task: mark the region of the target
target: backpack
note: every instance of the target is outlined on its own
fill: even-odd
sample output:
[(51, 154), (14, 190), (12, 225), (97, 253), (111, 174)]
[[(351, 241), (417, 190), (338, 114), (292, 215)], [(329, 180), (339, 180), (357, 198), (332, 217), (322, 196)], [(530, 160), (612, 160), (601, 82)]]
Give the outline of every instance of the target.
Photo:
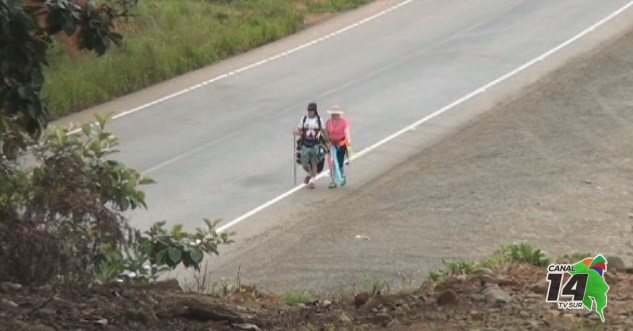
[[(317, 119), (319, 131), (319, 135), (317, 139), (317, 144), (320, 144), (324, 143), (324, 139), (322, 133), (321, 133), (323, 129), (322, 128), (321, 116), (317, 116)], [(302, 128), (306, 129), (305, 128), (305, 124), (307, 119), (307, 115), (303, 117), (302, 122)], [(298, 140), (302, 143), (303, 138), (302, 140), (302, 138)]]
[[(325, 148), (325, 140), (320, 132), (317, 142), (320, 151), (319, 160), (317, 164), (317, 172), (320, 173), (324, 167), (325, 157), (327, 151)], [(301, 164), (301, 160), (300, 159), (301, 155), (300, 153), (303, 142), (302, 139), (298, 139), (295, 148), (295, 156), (296, 163)], [(321, 116), (318, 116), (318, 122), (319, 130), (321, 133), (322, 127)], [(302, 127), (304, 127), (308, 116), (304, 116), (302, 122)]]

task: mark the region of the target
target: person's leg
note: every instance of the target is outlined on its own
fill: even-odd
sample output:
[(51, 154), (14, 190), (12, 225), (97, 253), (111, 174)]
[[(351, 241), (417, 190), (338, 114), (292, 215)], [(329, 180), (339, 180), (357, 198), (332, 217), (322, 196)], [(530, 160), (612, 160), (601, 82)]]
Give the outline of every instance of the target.
[(310, 174), (311, 178), (309, 180), (308, 184), (310, 188), (314, 188), (315, 186), (314, 182), (318, 171), (317, 168), (318, 158), (319, 154), (318, 145), (316, 145), (309, 149), (308, 154), (309, 154), (310, 170)]
[(309, 148), (303, 145), (302, 144), (300, 151), (300, 158), (303, 169), (306, 171), (307, 175), (304, 180), (304, 184), (308, 184), (311, 177), (310, 175), (311, 169), (309, 159), (310, 161)]
[(346, 182), (346, 179), (344, 171), (344, 160), (347, 150), (346, 146), (342, 146), (338, 148), (336, 158), (337, 156), (338, 163), (342, 178), (342, 182), (341, 185), (344, 186)]
[(333, 157), (332, 153), (328, 153), (327, 156), (328, 161), (328, 165), (329, 173), (331, 181), (328, 187), (332, 189), (335, 188), (336, 188), (337, 185), (335, 181), (335, 171), (334, 166)]

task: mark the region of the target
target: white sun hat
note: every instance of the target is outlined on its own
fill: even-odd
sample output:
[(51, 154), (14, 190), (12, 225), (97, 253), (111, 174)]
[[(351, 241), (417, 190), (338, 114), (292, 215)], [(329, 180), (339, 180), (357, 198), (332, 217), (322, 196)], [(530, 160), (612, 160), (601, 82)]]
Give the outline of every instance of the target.
[(330, 114), (337, 114), (339, 115), (344, 114), (340, 106), (336, 105), (332, 107), (327, 111)]

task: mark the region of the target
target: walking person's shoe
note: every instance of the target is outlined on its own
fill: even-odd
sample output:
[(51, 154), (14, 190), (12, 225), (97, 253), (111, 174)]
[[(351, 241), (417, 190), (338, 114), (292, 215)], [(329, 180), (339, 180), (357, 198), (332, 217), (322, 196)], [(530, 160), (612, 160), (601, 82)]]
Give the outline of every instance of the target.
[(343, 177), (343, 178), (340, 185), (342, 186), (342, 187), (346, 185), (346, 177)]
[(312, 176), (306, 176), (304, 180), (304, 184), (309, 184), (311, 177)]
[(315, 187), (314, 178), (310, 178), (308, 182), (308, 186), (310, 189), (314, 189)]
[(333, 189), (337, 187), (337, 185), (333, 180), (328, 186), (328, 188)]

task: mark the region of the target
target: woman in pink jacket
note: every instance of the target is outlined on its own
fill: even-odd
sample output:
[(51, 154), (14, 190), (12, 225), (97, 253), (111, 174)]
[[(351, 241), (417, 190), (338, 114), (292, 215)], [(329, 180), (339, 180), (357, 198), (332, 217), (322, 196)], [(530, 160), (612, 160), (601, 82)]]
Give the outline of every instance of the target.
[[(336, 188), (337, 185), (335, 179), (338, 169), (341, 178), (339, 178), (341, 186), (345, 186), (346, 182), (346, 178), (343, 170), (345, 154), (348, 153), (348, 148), (351, 144), (351, 140), (349, 128), (349, 122), (347, 118), (342, 117), (343, 112), (339, 106), (333, 106), (328, 112), (332, 117), (326, 122), (326, 126), (329, 138), (329, 142), (334, 152), (330, 154), (330, 165), (331, 183), (329, 184), (329, 188)], [(335, 157), (337, 162), (334, 162), (333, 157)], [(339, 165), (337, 170), (335, 164)]]

